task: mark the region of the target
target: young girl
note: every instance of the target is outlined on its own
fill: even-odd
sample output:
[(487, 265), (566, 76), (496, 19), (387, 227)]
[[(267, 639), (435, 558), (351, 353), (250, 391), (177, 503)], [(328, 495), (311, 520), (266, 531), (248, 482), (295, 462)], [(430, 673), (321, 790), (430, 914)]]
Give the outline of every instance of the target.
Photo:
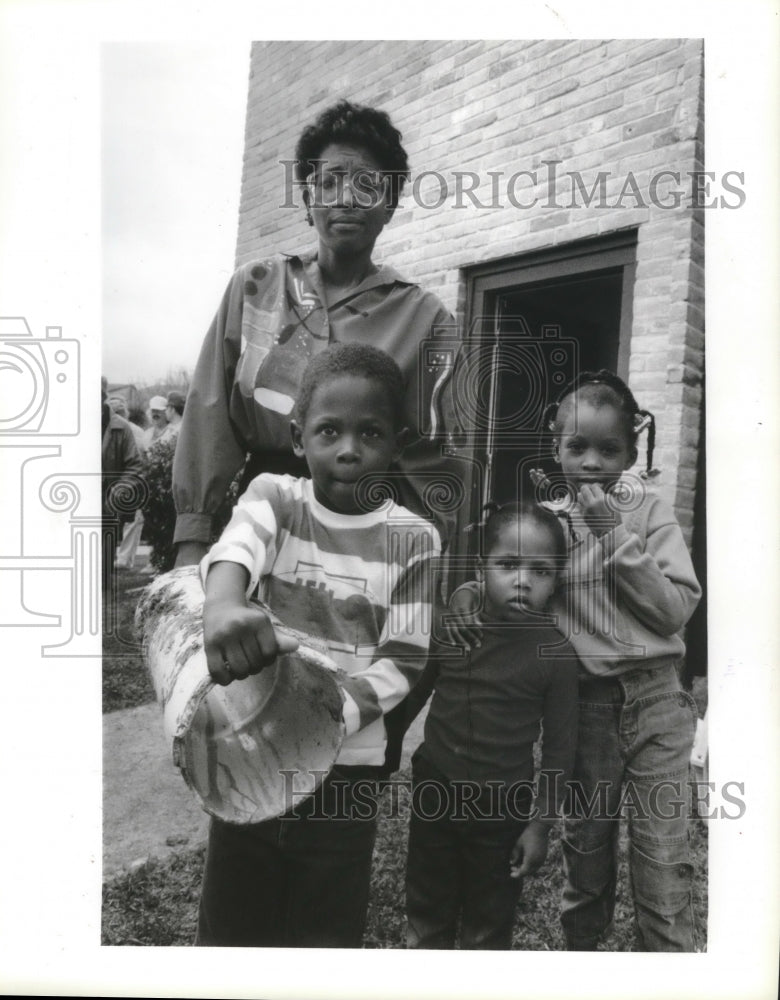
[[(484, 626), (481, 646), (467, 655), (430, 658), (423, 680), (410, 696), (423, 703), (435, 677), (435, 687), (421, 746), (413, 757), (413, 789), (407, 876), (408, 947), (416, 948), (454, 948), (460, 926), (460, 948), (509, 949), (521, 876), (534, 874), (545, 861), (548, 833), (563, 799), (574, 756), (577, 706), (577, 662), (574, 652), (544, 613), (565, 559), (566, 542), (558, 518), (538, 506), (513, 504), (494, 510), (484, 526), (483, 558), (478, 575), (484, 589)], [(539, 781), (532, 796), (534, 742), (543, 723), (543, 751)]]
[[(566, 879), (561, 918), (569, 950), (594, 950), (611, 925), (615, 903), (618, 830), (621, 807), (628, 814), (629, 866), (640, 949), (651, 951), (694, 951), (696, 946), (691, 902), (692, 870), (688, 842), (687, 787), (689, 762), (697, 716), (695, 704), (678, 682), (677, 666), (685, 650), (680, 634), (702, 594), (672, 509), (647, 487), (645, 480), (625, 475), (637, 459), (637, 434), (648, 429), (647, 479), (651, 471), (655, 427), (652, 415), (640, 410), (629, 389), (614, 373), (582, 373), (548, 410), (556, 463), (560, 464), (566, 498), (553, 504), (567, 524), (570, 563), (557, 605), (559, 624), (581, 658), (579, 724), (570, 816), (566, 818), (563, 846)], [(533, 476), (538, 492), (561, 493), (539, 470)], [(475, 592), (460, 588), (459, 611), (473, 605)]]

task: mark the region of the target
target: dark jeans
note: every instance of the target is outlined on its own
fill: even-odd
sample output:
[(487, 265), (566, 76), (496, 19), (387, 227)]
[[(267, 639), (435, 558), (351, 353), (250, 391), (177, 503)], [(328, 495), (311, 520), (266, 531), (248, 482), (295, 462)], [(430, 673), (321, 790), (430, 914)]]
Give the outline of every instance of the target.
[[(456, 788), (418, 753), (414, 758), (412, 808), (410, 820), (406, 891), (407, 897), (407, 947), (419, 949), (453, 949), (459, 934), (460, 949), (510, 949), (516, 905), (520, 890), (520, 882), (510, 877), (510, 853), (527, 822), (494, 807), (494, 800), (485, 795), (473, 801), (473, 814), (467, 815), (454, 804), (458, 801)], [(527, 812), (529, 802), (524, 802), (517, 813)]]
[(361, 948), (367, 913), (372, 856), (376, 830), (376, 782), (371, 768), (336, 768), (315, 793), (281, 818), (242, 827), (212, 819), (200, 903), (196, 946), (325, 947)]

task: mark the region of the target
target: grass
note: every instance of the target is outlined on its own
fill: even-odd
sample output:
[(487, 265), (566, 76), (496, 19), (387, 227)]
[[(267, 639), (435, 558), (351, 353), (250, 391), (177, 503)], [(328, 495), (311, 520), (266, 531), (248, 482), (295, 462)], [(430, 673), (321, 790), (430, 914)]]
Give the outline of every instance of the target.
[[(189, 945), (193, 942), (205, 849), (201, 847), (181, 852), (164, 860), (151, 860), (131, 872), (116, 877), (104, 883), (102, 941), (104, 945), (145, 946)], [(391, 815), (390, 790), (385, 790), (381, 802), (367, 927), (364, 942), (366, 948), (403, 949), (405, 935), (404, 882), (409, 795), (398, 794), (396, 815)], [(142, 588), (151, 580), (149, 575), (135, 570), (118, 573), (116, 601), (106, 603), (104, 623), (103, 712), (138, 706), (154, 700), (154, 694), (133, 633), (133, 614)], [(563, 938), (559, 923), (559, 906), (563, 884), (559, 830), (552, 831), (547, 862), (539, 875), (525, 881), (516, 916), (513, 947), (520, 950), (563, 950)], [(631, 951), (635, 946), (632, 907), (627, 885), (625, 829), (621, 841), (618, 897), (613, 932), (604, 949), (611, 951)], [(694, 908), (702, 940), (707, 919), (707, 827), (696, 819), (691, 823), (693, 858), (697, 874), (694, 885)], [(694, 692), (698, 702), (707, 695), (701, 684)], [(409, 779), (409, 773), (401, 770), (398, 780)]]
[(118, 570), (116, 579), (117, 585), (114, 597), (104, 591), (103, 614), (103, 644), (102, 697), (103, 713), (139, 706), (155, 700), (155, 695), (135, 634), (133, 622), (135, 610), (141, 591), (152, 579), (150, 575), (139, 570)]

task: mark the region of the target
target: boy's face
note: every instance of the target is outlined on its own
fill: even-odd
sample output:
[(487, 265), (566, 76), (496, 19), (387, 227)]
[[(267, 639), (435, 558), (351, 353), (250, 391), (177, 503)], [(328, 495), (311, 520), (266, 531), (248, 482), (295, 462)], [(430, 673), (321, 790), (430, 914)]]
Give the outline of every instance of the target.
[(317, 387), (312, 394), (303, 427), (292, 421), (293, 450), (298, 457), (305, 457), (312, 478), (315, 497), (324, 507), (339, 513), (352, 514), (364, 513), (371, 508), (356, 495), (356, 484), (365, 474), (385, 472), (401, 452), (404, 432), (396, 428), (391, 405), (386, 392), (375, 380), (360, 376), (346, 374), (333, 377)]
[(528, 518), (504, 524), (486, 559), (482, 562), (479, 576), (484, 584), (485, 612), (488, 617), (500, 621), (520, 620), (529, 612), (540, 612), (544, 610), (555, 589), (557, 578), (557, 570), (555, 545), (549, 531)]

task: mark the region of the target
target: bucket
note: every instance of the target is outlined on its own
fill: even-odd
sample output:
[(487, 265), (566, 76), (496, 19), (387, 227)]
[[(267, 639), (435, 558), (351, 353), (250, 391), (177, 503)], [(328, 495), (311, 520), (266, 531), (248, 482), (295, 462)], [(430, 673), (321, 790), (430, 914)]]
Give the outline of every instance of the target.
[(295, 637), (300, 645), (295, 652), (284, 655), (259, 673), (223, 686), (214, 684), (209, 673), (203, 643), (202, 614), (204, 594), (197, 566), (177, 568), (156, 578), (143, 593), (136, 612), (136, 625), (141, 635), (146, 663), (162, 710), (165, 736), (171, 742), (173, 761), (208, 813), (228, 823), (249, 824), (280, 816), (316, 790), (336, 760), (344, 738), (343, 695), (339, 680), (340, 670), (325, 653), (324, 642), (304, 633), (286, 627), (266, 608), (276, 631)]

